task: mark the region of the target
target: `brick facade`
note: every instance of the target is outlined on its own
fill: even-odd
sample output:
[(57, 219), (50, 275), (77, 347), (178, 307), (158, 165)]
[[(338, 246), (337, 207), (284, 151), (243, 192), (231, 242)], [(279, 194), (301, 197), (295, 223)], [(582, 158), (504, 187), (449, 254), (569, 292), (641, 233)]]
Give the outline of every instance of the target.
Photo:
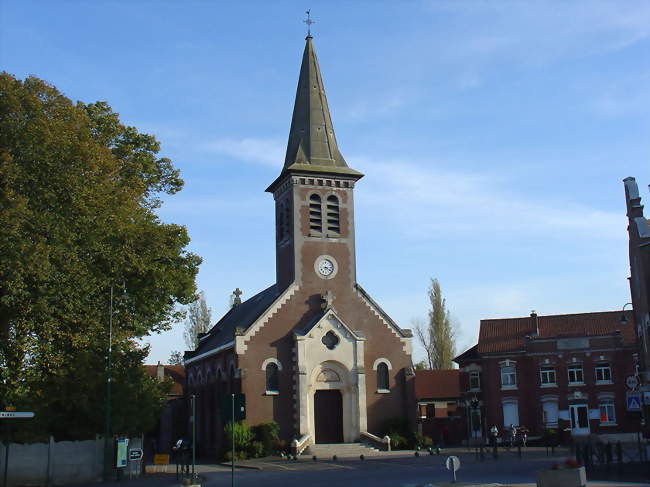
[(627, 412), (626, 397), (626, 377), (635, 374), (636, 352), (634, 337), (634, 324), (620, 324), (621, 312), (604, 312), (568, 315), (546, 316), (497, 320), (482, 320), (479, 343), (455, 359), (461, 368), (461, 389), (465, 402), (477, 398), (481, 414), (481, 434), (484, 438), (491, 425), (496, 425), (501, 432), (511, 424), (528, 427), (532, 436), (542, 436), (545, 429), (570, 430), (572, 435), (616, 435), (636, 433), (640, 426), (640, 412)]

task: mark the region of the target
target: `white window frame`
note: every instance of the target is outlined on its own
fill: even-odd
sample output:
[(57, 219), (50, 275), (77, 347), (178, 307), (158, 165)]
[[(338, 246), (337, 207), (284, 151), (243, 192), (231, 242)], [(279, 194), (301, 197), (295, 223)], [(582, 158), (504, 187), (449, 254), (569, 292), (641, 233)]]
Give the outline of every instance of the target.
[[(501, 365), (500, 371), (501, 381), (501, 389), (517, 389), (516, 364), (513, 362), (512, 362)], [(510, 368), (512, 370), (506, 370)]]
[[(476, 371), (473, 371), (469, 373), (469, 390), (472, 391), (480, 391), (481, 389), (480, 376), (480, 372)], [(477, 385), (472, 385), (474, 379), (476, 381)]]
[[(582, 363), (572, 363), (567, 366), (567, 376), (569, 385), (584, 385), (584, 369)], [(574, 373), (574, 378), (577, 378), (577, 373), (579, 370), (580, 380), (572, 380), (571, 377), (573, 371)]]
[[(540, 365), (540, 381), (541, 387), (552, 387), (557, 386), (557, 375), (555, 367), (551, 365)], [(552, 374), (552, 382), (550, 379)]]
[[(595, 368), (595, 379), (597, 384), (612, 384), (612, 373), (610, 363), (605, 361), (597, 362)], [(603, 378), (606, 374), (609, 378)], [(599, 371), (601, 374), (601, 378), (599, 378)]]
[[(599, 409), (601, 417), (601, 422), (599, 423), (603, 426), (613, 426), (617, 425), (616, 420), (616, 411), (615, 402), (613, 397), (603, 397), (599, 399)], [(604, 412), (607, 420), (602, 422), (602, 416)]]
[[(557, 398), (542, 398), (542, 422), (545, 427), (557, 427), (559, 423), (559, 402)], [(556, 416), (555, 421), (548, 421), (546, 414), (546, 408), (543, 406), (546, 404), (555, 404), (555, 410)]]

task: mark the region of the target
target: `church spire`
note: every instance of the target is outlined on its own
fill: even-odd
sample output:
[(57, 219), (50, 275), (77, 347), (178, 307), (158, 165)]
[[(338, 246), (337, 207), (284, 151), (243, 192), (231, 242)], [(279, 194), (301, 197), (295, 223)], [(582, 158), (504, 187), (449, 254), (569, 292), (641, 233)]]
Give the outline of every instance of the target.
[(312, 41), (312, 35), (308, 34), (302, 60), (285, 160), (281, 176), (288, 172), (305, 172), (330, 173), (353, 176), (356, 180), (364, 175), (359, 172), (349, 168), (338, 148), (318, 62)]

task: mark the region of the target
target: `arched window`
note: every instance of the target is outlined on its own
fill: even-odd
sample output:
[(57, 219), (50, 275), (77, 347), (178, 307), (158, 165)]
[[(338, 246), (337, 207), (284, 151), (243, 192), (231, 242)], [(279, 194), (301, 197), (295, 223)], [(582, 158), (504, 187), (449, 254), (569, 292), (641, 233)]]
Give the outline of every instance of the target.
[(327, 197), (327, 231), (339, 234), (340, 233), (339, 210), (339, 202), (338, 198), (334, 194)]
[(309, 216), (310, 232), (315, 232), (322, 233), (323, 228), (322, 219), (321, 197), (316, 194), (311, 194), (309, 201)]
[(279, 377), (278, 370), (278, 364), (271, 362), (266, 365), (266, 392), (278, 392), (278, 381)]
[(389, 382), (388, 367), (386, 363), (382, 362), (377, 365), (377, 389), (380, 391), (385, 391), (389, 390)]

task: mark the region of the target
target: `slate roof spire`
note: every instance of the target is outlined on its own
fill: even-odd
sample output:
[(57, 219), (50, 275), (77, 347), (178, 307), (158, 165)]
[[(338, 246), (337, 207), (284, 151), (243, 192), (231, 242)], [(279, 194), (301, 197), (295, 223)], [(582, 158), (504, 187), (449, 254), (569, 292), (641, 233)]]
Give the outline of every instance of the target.
[[(364, 175), (348, 167), (346, 162), (339, 150), (331, 118), (319, 65), (312, 41), (313, 37), (309, 34), (306, 38), (295, 101), (285, 160), (281, 176), (288, 172), (304, 172), (333, 173), (347, 175), (358, 179)], [(278, 181), (276, 180), (269, 189), (273, 188)]]

